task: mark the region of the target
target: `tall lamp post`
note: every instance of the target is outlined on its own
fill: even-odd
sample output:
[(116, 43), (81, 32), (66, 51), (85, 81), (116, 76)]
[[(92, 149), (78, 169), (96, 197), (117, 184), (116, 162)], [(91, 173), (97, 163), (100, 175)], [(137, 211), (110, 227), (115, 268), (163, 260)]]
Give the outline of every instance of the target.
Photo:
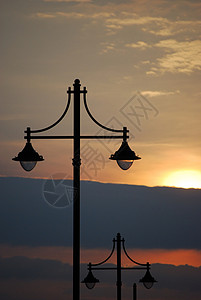
[[(150, 289), (156, 281), (152, 276), (150, 273), (150, 266), (149, 261), (145, 264), (140, 263), (133, 260), (128, 254), (125, 248), (125, 242), (124, 237), (122, 240), (119, 232), (116, 237), (116, 240), (114, 237), (113, 242), (113, 247), (111, 252), (109, 256), (103, 261), (95, 264), (89, 263), (88, 266), (88, 270), (89, 270), (88, 274), (84, 280), (81, 282), (84, 283), (88, 289), (90, 289), (94, 288), (95, 284), (99, 282), (100, 281), (96, 278), (95, 278), (92, 272), (92, 270), (116, 270), (117, 274), (117, 283), (116, 281), (117, 289), (117, 300), (121, 300), (121, 288), (122, 284), (121, 277), (121, 271), (124, 270), (141, 270), (145, 269), (147, 271), (146, 272), (143, 278), (139, 280), (147, 289)], [(124, 253), (128, 259), (136, 265), (138, 265), (138, 267), (122, 267), (121, 260), (121, 252), (122, 248), (123, 248)], [(98, 266), (102, 265), (108, 261), (112, 256), (114, 252), (115, 248), (115, 243), (116, 245), (116, 256), (117, 260), (116, 267), (98, 267)], [(133, 300), (136, 300), (136, 285), (134, 282), (133, 287)]]
[[(129, 130), (125, 127), (122, 129), (114, 129), (104, 126), (95, 119), (88, 108), (86, 97), (87, 91), (85, 86), (82, 91), (80, 88), (81, 84), (79, 79), (75, 79), (73, 86), (75, 87), (72, 91), (70, 86), (67, 91), (68, 97), (66, 108), (60, 118), (55, 122), (49, 126), (41, 129), (33, 130), (29, 127), (25, 130), (26, 136), (24, 137), (27, 141), (24, 148), (17, 156), (12, 159), (15, 161), (19, 161), (22, 167), (26, 171), (31, 171), (36, 166), (37, 162), (44, 160), (43, 156), (39, 155), (34, 149), (31, 143), (31, 139), (73, 139), (74, 143), (74, 156), (72, 160), (73, 168), (73, 241), (73, 300), (80, 300), (80, 167), (81, 163), (80, 154), (80, 139), (124, 139), (119, 149), (115, 153), (110, 156), (110, 160), (116, 160), (121, 169), (125, 170), (129, 169), (134, 161), (141, 159), (130, 148), (127, 142)], [(121, 134), (122, 135), (102, 136), (80, 136), (80, 95), (83, 94), (83, 100), (85, 108), (90, 118), (100, 127), (108, 131)], [(71, 136), (50, 136), (32, 135), (47, 131), (59, 124), (66, 115), (70, 105), (72, 93), (74, 96), (74, 134)]]

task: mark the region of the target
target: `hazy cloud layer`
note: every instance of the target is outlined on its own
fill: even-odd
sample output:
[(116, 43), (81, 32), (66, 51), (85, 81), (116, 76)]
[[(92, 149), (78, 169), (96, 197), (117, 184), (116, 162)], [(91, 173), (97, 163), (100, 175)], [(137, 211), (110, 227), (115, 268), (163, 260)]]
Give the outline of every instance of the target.
[[(0, 274), (2, 285), (0, 292), (1, 299), (10, 300), (17, 297), (23, 300), (28, 299), (53, 299), (57, 298), (61, 299), (71, 299), (72, 295), (72, 267), (59, 261), (36, 259), (29, 259), (25, 257), (15, 257), (11, 258), (0, 259)], [(190, 297), (195, 300), (199, 300), (199, 296), (201, 291), (200, 284), (201, 268), (195, 268), (188, 266), (178, 266), (154, 264), (151, 268), (151, 273), (158, 281), (151, 290), (146, 290), (142, 285), (138, 283), (139, 279), (144, 275), (144, 271), (124, 271), (122, 275), (122, 292), (125, 300), (130, 299), (133, 282), (136, 282), (138, 286), (138, 293), (141, 299), (145, 299), (149, 296), (149, 299), (168, 299), (171, 295), (171, 299), (175, 300), (182, 299), (186, 300)], [(100, 281), (93, 290), (89, 290), (81, 283), (81, 291), (82, 299), (98, 299), (104, 299), (107, 294), (107, 299), (114, 298), (116, 286), (115, 284), (116, 274), (111, 271), (94, 271), (94, 274)], [(87, 273), (87, 265), (81, 265), (81, 278), (83, 279)]]
[(50, 279), (60, 280), (64, 279), (67, 280), (71, 280), (72, 267), (67, 264), (61, 263), (60, 261), (50, 260), (44, 260), (36, 258), (37, 259), (30, 259), (22, 256), (22, 257), (18, 256), (20, 257), (16, 257), (0, 259), (0, 263), (1, 269), (0, 275), (1, 279), (13, 279), (13, 278), (25, 280), (33, 280)]

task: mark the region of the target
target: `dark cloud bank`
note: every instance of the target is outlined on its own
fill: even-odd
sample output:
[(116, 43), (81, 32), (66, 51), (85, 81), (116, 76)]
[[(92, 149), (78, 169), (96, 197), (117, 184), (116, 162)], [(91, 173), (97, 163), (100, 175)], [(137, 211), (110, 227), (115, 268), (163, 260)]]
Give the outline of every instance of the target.
[[(87, 248), (105, 247), (110, 248), (112, 239), (118, 231), (125, 238), (127, 248), (132, 248), (201, 249), (200, 229), (201, 225), (201, 189), (184, 189), (161, 187), (152, 187), (97, 183), (93, 182), (82, 182), (81, 189), (81, 209), (82, 247)], [(39, 179), (11, 178), (0, 178), (1, 192), (0, 231), (1, 243), (13, 245), (44, 246), (72, 246), (72, 191), (70, 181), (65, 181), (63, 186), (57, 182), (56, 194), (51, 193), (55, 190), (52, 182)], [(59, 196), (61, 199), (53, 206), (48, 203), (54, 203)], [(55, 206), (67, 206), (64, 208), (55, 208)]]

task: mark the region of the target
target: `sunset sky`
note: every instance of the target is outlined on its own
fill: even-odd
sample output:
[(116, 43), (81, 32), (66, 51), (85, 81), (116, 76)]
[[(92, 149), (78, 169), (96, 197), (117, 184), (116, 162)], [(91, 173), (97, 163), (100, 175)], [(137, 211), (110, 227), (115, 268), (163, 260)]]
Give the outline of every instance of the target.
[[(93, 116), (101, 123), (109, 127), (120, 129), (126, 125), (129, 130), (129, 145), (142, 159), (135, 162), (128, 171), (122, 171), (115, 162), (108, 159), (120, 146), (121, 140), (105, 140), (81, 141), (81, 179), (106, 183), (137, 185), (152, 187), (157, 186), (170, 186), (201, 189), (201, 83), (201, 4), (200, 0), (43, 0), (0, 0), (1, 68), (1, 77), (0, 82), (1, 100), (0, 120), (1, 124), (0, 139), (1, 156), (0, 161), (0, 177), (19, 177), (51, 179), (52, 177), (72, 179), (72, 140), (32, 140), (33, 147), (46, 161), (38, 163), (33, 172), (25, 172), (18, 163), (11, 160), (25, 146), (24, 131), (29, 126), (33, 129), (40, 129), (53, 123), (61, 116), (66, 106), (67, 98), (66, 90), (73, 85), (75, 79), (80, 78), (82, 88), (86, 86), (88, 106)], [(176, 229), (172, 226), (168, 242), (157, 246), (130, 245), (130, 252), (138, 258), (149, 256), (151, 262), (164, 264), (158, 274), (168, 268), (168, 272), (177, 266), (187, 264), (193, 267), (189, 270), (191, 279), (197, 276), (195, 272), (200, 272), (201, 258), (200, 244), (194, 233), (200, 228), (197, 220), (200, 206), (197, 195), (196, 201), (189, 196), (189, 209), (187, 198), (183, 204), (181, 194), (172, 213), (168, 203), (169, 221), (173, 213)], [(1, 229), (8, 228), (8, 236), (1, 236), (0, 256), (9, 260), (3, 263), (10, 265), (13, 256), (20, 255), (29, 259), (26, 263), (32, 265), (32, 259), (39, 258), (42, 265), (47, 263), (46, 259), (68, 263), (71, 271), (71, 245), (67, 245), (52, 243), (51, 247), (39, 242), (36, 246), (25, 240), (15, 244), (13, 239), (18, 239), (17, 232), (20, 220), (22, 234), (29, 220), (24, 207), (18, 207), (14, 192), (7, 203), (8, 187), (3, 195), (4, 205), (1, 216), (7, 216), (11, 223), (3, 218)], [(81, 135), (111, 135), (93, 123), (82, 106), (81, 111)], [(166, 287), (159, 286), (154, 295), (155, 300), (184, 300), (189, 299), (185, 290), (180, 294)], [(72, 135), (72, 100), (68, 114), (57, 127), (44, 134), (57, 135)], [(96, 248), (86, 247), (83, 263), (87, 263), (92, 253), (96, 257), (102, 256), (108, 246), (96, 244)], [(187, 238), (186, 243), (172, 244), (171, 235), (175, 236), (185, 227)], [(49, 285), (44, 274), (41, 299), (45, 299), (47, 289)], [(9, 208), (14, 204), (22, 215), (22, 219), (13, 219), (14, 211)], [(27, 185), (23, 195), (18, 189), (23, 204), (29, 193)], [(24, 295), (35, 288), (34, 283), (30, 281)], [(64, 282), (62, 277), (58, 284), (63, 298)], [(158, 206), (149, 206), (157, 220)], [(19, 290), (26, 274), (19, 273)], [(193, 300), (199, 300), (199, 291), (192, 287), (195, 293)], [(51, 284), (52, 300), (58, 291)], [(180, 269), (176, 270), (183, 275), (182, 280), (189, 276)], [(7, 291), (9, 282), (5, 280), (3, 290)], [(29, 300), (40, 300), (34, 293)], [(37, 195), (38, 202), (42, 198), (40, 189)], [(176, 219), (185, 221), (177, 227)], [(148, 219), (140, 225), (146, 226), (150, 224)], [(13, 262), (14, 267), (20, 263), (17, 258)], [(83, 294), (83, 300), (88, 300), (88, 294)], [(104, 215), (104, 208), (100, 205), (99, 210)], [(187, 244), (193, 235), (194, 243)], [(14, 300), (11, 295), (3, 300)], [(39, 229), (39, 224), (34, 223), (33, 227)], [(148, 295), (143, 294), (142, 300), (147, 299)], [(195, 207), (190, 205), (191, 201), (195, 201)], [(43, 213), (50, 213), (45, 207)], [(135, 225), (131, 219), (130, 228)], [(164, 229), (169, 230), (169, 222)], [(17, 283), (11, 278), (13, 286)], [(55, 270), (61, 268), (55, 264)], [(107, 299), (113, 299), (112, 293)], [(118, 212), (122, 213), (120, 204)], [(189, 232), (192, 228), (194, 235)], [(167, 298), (161, 295), (166, 293)], [(181, 209), (185, 206), (185, 212)]]
[[(71, 177), (72, 142), (68, 141), (33, 141), (33, 147), (46, 159), (28, 175), (10, 160), (24, 147), (23, 132), (27, 126), (36, 129), (47, 126), (57, 120), (64, 110), (66, 103), (66, 89), (73, 84), (75, 78), (79, 78), (82, 85), (87, 87), (88, 105), (93, 115), (99, 122), (118, 129), (127, 126), (130, 131), (130, 146), (143, 159), (136, 162), (127, 172), (121, 171), (115, 162), (107, 160), (110, 154), (117, 150), (122, 141), (102, 143), (95, 141), (82, 142), (82, 179), (153, 186), (160, 185), (171, 185), (189, 187), (186, 182), (192, 182), (191, 186), (201, 187), (200, 133), (201, 129), (200, 113), (201, 103), (200, 73), (201, 67), (201, 23), (200, 19), (201, 7), (200, 1), (142, 1), (42, 0), (13, 0), (7, 1), (1, 0), (1, 111), (1, 176), (11, 176), (47, 177), (54, 173), (62, 172)], [(53, 130), (47, 134), (72, 135), (72, 106), (67, 117)], [(100, 130), (82, 110), (82, 134), (97, 134)], [(85, 155), (87, 150), (91, 151), (90, 158)], [(182, 180), (181, 173), (173, 174), (182, 171), (186, 172)], [(141, 109), (144, 105), (146, 110)]]

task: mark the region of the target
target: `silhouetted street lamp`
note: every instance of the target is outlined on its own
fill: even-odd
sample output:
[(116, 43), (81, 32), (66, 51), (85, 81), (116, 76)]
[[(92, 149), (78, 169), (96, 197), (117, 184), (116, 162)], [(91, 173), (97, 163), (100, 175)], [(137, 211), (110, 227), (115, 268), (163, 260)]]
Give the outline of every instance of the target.
[[(110, 128), (103, 125), (95, 119), (89, 110), (86, 99), (86, 95), (87, 91), (85, 86), (82, 91), (80, 88), (81, 84), (79, 79), (76, 79), (73, 84), (74, 90), (69, 87), (67, 92), (68, 96), (68, 99), (66, 107), (62, 115), (56, 122), (49, 126), (42, 129), (35, 130), (31, 130), (30, 127), (27, 127), (25, 138), (27, 142), (23, 150), (19, 153), (17, 157), (13, 158), (14, 161), (19, 161), (25, 171), (31, 171), (36, 166), (37, 162), (44, 160), (42, 156), (37, 153), (32, 146), (31, 139), (73, 139), (74, 145), (73, 170), (73, 246), (73, 300), (80, 300), (80, 167), (81, 163), (80, 154), (80, 139), (123, 139), (123, 142), (119, 150), (113, 155), (109, 159), (116, 160), (118, 164), (123, 170), (127, 170), (132, 164), (134, 160), (140, 159), (140, 157), (136, 156), (134, 151), (131, 150), (127, 143), (129, 129), (128, 131), (126, 127), (120, 130)], [(100, 127), (108, 131), (122, 134), (123, 135), (103, 136), (80, 136), (80, 95), (83, 94), (84, 106), (90, 118)], [(40, 136), (32, 135), (49, 130), (59, 124), (65, 116), (69, 108), (71, 99), (71, 94), (74, 94), (74, 136)]]
[(110, 158), (112, 160), (116, 160), (117, 162), (117, 163), (121, 169), (126, 170), (130, 168), (133, 163), (134, 160), (137, 160), (141, 158), (137, 156), (136, 156), (134, 151), (131, 150), (126, 140), (126, 136), (122, 143), (120, 147), (115, 153), (116, 154), (111, 155)]
[[(121, 277), (121, 271), (124, 270), (141, 270), (145, 269), (146, 271), (145, 275), (143, 278), (138, 281), (142, 283), (143, 283), (146, 288), (150, 289), (156, 281), (152, 276), (150, 273), (150, 265), (148, 262), (144, 264), (137, 262), (132, 259), (131, 259), (126, 250), (124, 244), (125, 240), (121, 238), (120, 233), (118, 233), (116, 239), (114, 237), (113, 242), (113, 247), (111, 252), (109, 256), (103, 261), (99, 263), (94, 264), (90, 263), (88, 265), (88, 270), (89, 270), (88, 274), (84, 280), (83, 279), (82, 283), (85, 283), (86, 287), (90, 289), (94, 288), (95, 284), (99, 282), (99, 280), (92, 275), (92, 270), (116, 270), (117, 272), (117, 300), (121, 300), (121, 288), (122, 284)], [(122, 243), (124, 254), (125, 252), (126, 257), (136, 265), (141, 266), (139, 267), (122, 267), (121, 262), (121, 245)], [(116, 267), (97, 267), (101, 265), (102, 265), (108, 261), (112, 256), (114, 252), (115, 248), (115, 242), (117, 246), (116, 248), (117, 256), (116, 254), (117, 259), (117, 263)], [(136, 285), (134, 282), (133, 289), (133, 299), (136, 300)]]

